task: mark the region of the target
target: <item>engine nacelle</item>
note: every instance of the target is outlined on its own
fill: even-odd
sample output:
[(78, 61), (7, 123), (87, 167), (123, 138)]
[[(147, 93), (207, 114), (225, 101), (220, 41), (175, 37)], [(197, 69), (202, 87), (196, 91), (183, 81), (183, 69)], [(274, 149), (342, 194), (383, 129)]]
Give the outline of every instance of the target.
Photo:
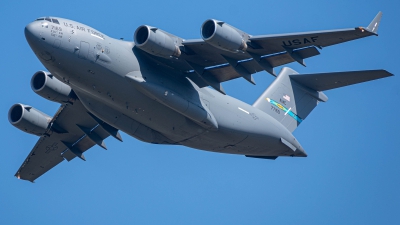
[(209, 44), (217, 48), (234, 53), (247, 50), (247, 46), (246, 42), (249, 38), (248, 34), (245, 33), (235, 28), (224, 22), (211, 19), (205, 21), (201, 27), (201, 35), (204, 41)]
[(145, 51), (150, 54), (157, 56), (164, 57), (162, 58), (178, 57), (182, 54), (178, 46), (179, 38), (171, 35), (157, 28), (151, 27), (146, 25), (142, 25), (136, 29), (134, 36), (135, 45), (139, 48)]
[(70, 101), (76, 97), (72, 90), (70, 86), (62, 82), (55, 77), (49, 73), (44, 71), (37, 71), (33, 76), (31, 80), (31, 87), (34, 92), (43, 97), (49, 100), (60, 103), (64, 103)]
[(39, 136), (43, 135), (48, 128), (50, 122), (52, 118), (44, 113), (30, 106), (24, 105), (19, 103), (14, 105), (9, 109), (8, 116), (9, 121), (12, 125), (25, 132)]

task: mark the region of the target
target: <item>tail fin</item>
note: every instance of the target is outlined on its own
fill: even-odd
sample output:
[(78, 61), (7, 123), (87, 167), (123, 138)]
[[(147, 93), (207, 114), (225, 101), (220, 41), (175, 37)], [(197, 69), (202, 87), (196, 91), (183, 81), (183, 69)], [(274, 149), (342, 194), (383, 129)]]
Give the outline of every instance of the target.
[(322, 91), (350, 85), (386, 77), (393, 75), (385, 70), (358, 71), (350, 72), (324, 73), (316, 74), (308, 74), (300, 75), (295, 71), (285, 66), (275, 80), (257, 100), (253, 105), (255, 107), (267, 113), (283, 124), (289, 131), (293, 132), (318, 104), (320, 101), (325, 102), (329, 99), (327, 97)]

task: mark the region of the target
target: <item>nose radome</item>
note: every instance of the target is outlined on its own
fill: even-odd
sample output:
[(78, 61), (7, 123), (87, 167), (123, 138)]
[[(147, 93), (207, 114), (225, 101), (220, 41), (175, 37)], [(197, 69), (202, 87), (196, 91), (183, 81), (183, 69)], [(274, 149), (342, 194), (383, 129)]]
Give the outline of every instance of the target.
[(37, 22), (33, 22), (31, 23), (26, 26), (24, 31), (25, 35), (26, 38), (28, 42), (33, 41), (33, 40), (38, 38), (38, 28), (39, 30)]

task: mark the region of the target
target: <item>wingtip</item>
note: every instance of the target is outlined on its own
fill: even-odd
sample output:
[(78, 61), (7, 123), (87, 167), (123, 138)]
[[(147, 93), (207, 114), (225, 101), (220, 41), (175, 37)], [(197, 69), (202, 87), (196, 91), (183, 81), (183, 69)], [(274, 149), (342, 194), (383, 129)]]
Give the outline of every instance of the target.
[(366, 29), (371, 32), (377, 35), (378, 34), (378, 30), (382, 16), (382, 12), (380, 10), (378, 13), (368, 26)]
[(386, 70), (382, 70), (384, 74), (385, 72), (386, 76), (386, 77), (390, 77), (395, 75), (394, 74)]

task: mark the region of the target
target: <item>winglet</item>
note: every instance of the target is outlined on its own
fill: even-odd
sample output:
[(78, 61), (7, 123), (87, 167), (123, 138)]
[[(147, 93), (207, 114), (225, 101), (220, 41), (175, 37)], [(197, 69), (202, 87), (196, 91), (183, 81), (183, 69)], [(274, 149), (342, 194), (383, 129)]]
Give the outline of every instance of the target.
[(368, 26), (366, 29), (371, 32), (377, 35), (378, 30), (382, 15), (382, 12), (380, 11)]

